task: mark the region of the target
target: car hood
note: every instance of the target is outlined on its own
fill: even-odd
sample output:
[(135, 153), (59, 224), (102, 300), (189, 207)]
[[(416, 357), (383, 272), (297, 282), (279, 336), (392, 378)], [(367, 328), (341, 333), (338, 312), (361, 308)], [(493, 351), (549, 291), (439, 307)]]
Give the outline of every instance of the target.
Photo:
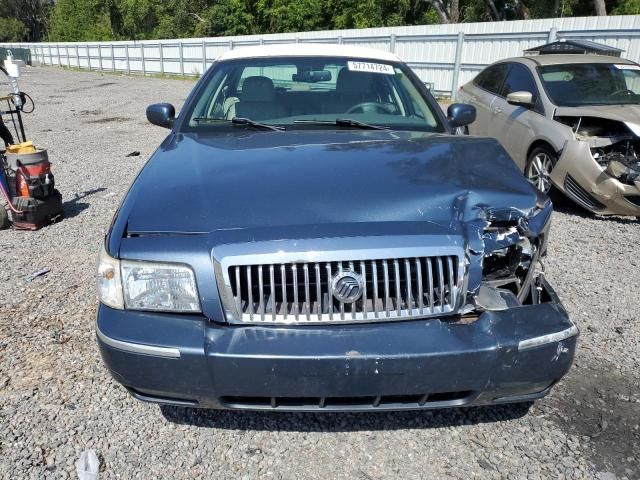
[(619, 121), (637, 126), (636, 128), (640, 129), (640, 105), (601, 105), (577, 107), (559, 107), (556, 109), (555, 116), (563, 116), (578, 117), (582, 116), (589, 117), (602, 118), (610, 120)]
[(171, 134), (143, 169), (123, 203), (120, 214), (126, 215), (128, 234), (176, 232), (188, 233), (232, 232), (245, 240), (256, 239), (256, 232), (270, 232), (262, 238), (302, 238), (296, 235), (312, 236), (347, 235), (357, 231), (372, 235), (389, 233), (382, 231), (401, 224), (404, 231), (454, 232), (465, 222), (495, 218), (508, 219), (534, 209), (538, 195), (495, 139), (402, 132), (348, 130), (342, 131), (312, 130), (277, 132), (244, 130), (207, 137), (191, 134)]

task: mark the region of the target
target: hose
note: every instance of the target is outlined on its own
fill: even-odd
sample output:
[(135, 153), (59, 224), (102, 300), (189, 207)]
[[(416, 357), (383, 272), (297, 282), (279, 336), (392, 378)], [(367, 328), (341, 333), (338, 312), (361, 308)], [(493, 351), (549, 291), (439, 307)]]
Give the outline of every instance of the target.
[(10, 198), (3, 185), (0, 182), (0, 190), (2, 191), (3, 195), (5, 198), (9, 207), (13, 212), (17, 214), (21, 214), (25, 212), (21, 210), (17, 210), (13, 205)]
[[(35, 109), (35, 103), (31, 96), (25, 92), (20, 91), (20, 94), (22, 102), (22, 104), (21, 111), (26, 114), (28, 114), (32, 113)], [(31, 110), (27, 111), (24, 108), (27, 103), (26, 100), (27, 99), (30, 101), (32, 106)]]

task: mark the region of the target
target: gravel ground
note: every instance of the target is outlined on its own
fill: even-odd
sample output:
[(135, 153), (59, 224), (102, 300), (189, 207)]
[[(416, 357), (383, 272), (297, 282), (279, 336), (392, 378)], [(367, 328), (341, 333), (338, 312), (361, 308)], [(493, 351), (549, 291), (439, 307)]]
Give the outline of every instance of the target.
[[(126, 189), (167, 131), (146, 124), (144, 107), (159, 100), (181, 105), (193, 85), (190, 81), (135, 78), (38, 68), (25, 70), (20, 86), (37, 100), (37, 111), (25, 119), (29, 135), (49, 151), (59, 187), (65, 200), (65, 221), (36, 232), (1, 231), (0, 239), (0, 478), (75, 478), (74, 463), (84, 449), (95, 448), (101, 459), (101, 478), (346, 478), (363, 480), (389, 478), (640, 478), (640, 393), (639, 266), (640, 222), (629, 218), (594, 218), (565, 205), (555, 215), (547, 264), (548, 276), (582, 333), (575, 367), (550, 396), (534, 405), (528, 413), (517, 407), (481, 408), (391, 414), (267, 414), (165, 409), (135, 401), (109, 375), (101, 363), (93, 334), (96, 305), (94, 269), (101, 238)], [(28, 283), (25, 276), (46, 266), (51, 272)], [(140, 150), (141, 157), (124, 157), (133, 150)]]

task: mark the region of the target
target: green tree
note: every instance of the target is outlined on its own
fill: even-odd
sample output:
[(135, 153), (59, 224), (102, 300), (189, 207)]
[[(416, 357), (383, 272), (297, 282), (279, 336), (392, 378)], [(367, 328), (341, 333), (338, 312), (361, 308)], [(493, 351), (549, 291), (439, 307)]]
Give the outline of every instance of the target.
[(117, 24), (119, 11), (115, 0), (58, 0), (53, 11), (50, 24), (50, 39), (56, 41), (97, 41), (118, 38), (113, 23)]
[[(51, 2), (44, 0), (0, 0), (0, 18), (7, 20), (15, 20), (21, 23), (25, 27), (26, 31), (20, 35), (22, 40), (33, 41), (40, 41), (43, 37), (45, 33), (46, 25), (49, 15)], [(0, 35), (7, 36), (9, 31), (15, 32), (18, 23), (12, 22), (8, 23), (4, 21), (0, 27)]]
[(239, 0), (222, 0), (216, 2), (205, 10), (202, 15), (202, 21), (199, 22), (195, 30), (196, 36), (212, 36), (243, 35), (251, 34), (259, 32), (256, 20), (256, 11), (254, 2)]
[(612, 10), (612, 14), (618, 15), (622, 15), (631, 14), (636, 15), (640, 14), (640, 0), (623, 0), (617, 4)]
[[(76, 41), (119, 39), (142, 39), (237, 35), (424, 24), (507, 20), (595, 14), (606, 12), (617, 14), (640, 14), (640, 0), (574, 0), (56, 0), (49, 23), (50, 39)], [(52, 0), (0, 0), (0, 18), (17, 20), (26, 26), (30, 39), (40, 38), (43, 25), (42, 15)], [(15, 36), (16, 22), (5, 23), (2, 28), (5, 36)], [(18, 35), (25, 35), (21, 29)]]
[(327, 28), (330, 18), (330, 14), (327, 10), (328, 2), (324, 0), (258, 0), (256, 6), (258, 17), (262, 32), (286, 32), (320, 30)]
[(0, 41), (7, 42), (16, 42), (23, 41), (27, 34), (28, 30), (24, 23), (14, 18), (4, 18), (0, 17)]

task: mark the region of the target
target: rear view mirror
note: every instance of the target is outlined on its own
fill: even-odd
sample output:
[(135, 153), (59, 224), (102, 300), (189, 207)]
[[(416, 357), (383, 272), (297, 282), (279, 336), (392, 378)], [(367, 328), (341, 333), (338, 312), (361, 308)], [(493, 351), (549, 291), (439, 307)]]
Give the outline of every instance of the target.
[(476, 120), (476, 108), (470, 105), (459, 103), (454, 103), (449, 106), (447, 110), (447, 119), (451, 127), (455, 128), (471, 124)]
[(516, 91), (518, 92), (513, 92), (507, 95), (506, 99), (509, 104), (528, 107), (533, 105), (533, 96), (531, 92), (525, 91)]
[(160, 103), (156, 104), (153, 104), (147, 107), (146, 115), (149, 122), (155, 125), (166, 128), (171, 128), (175, 119), (175, 109), (173, 105), (168, 103)]
[(327, 70), (306, 70), (292, 75), (292, 81), (299, 82), (315, 83), (316, 82), (330, 81), (332, 77), (331, 72)]

